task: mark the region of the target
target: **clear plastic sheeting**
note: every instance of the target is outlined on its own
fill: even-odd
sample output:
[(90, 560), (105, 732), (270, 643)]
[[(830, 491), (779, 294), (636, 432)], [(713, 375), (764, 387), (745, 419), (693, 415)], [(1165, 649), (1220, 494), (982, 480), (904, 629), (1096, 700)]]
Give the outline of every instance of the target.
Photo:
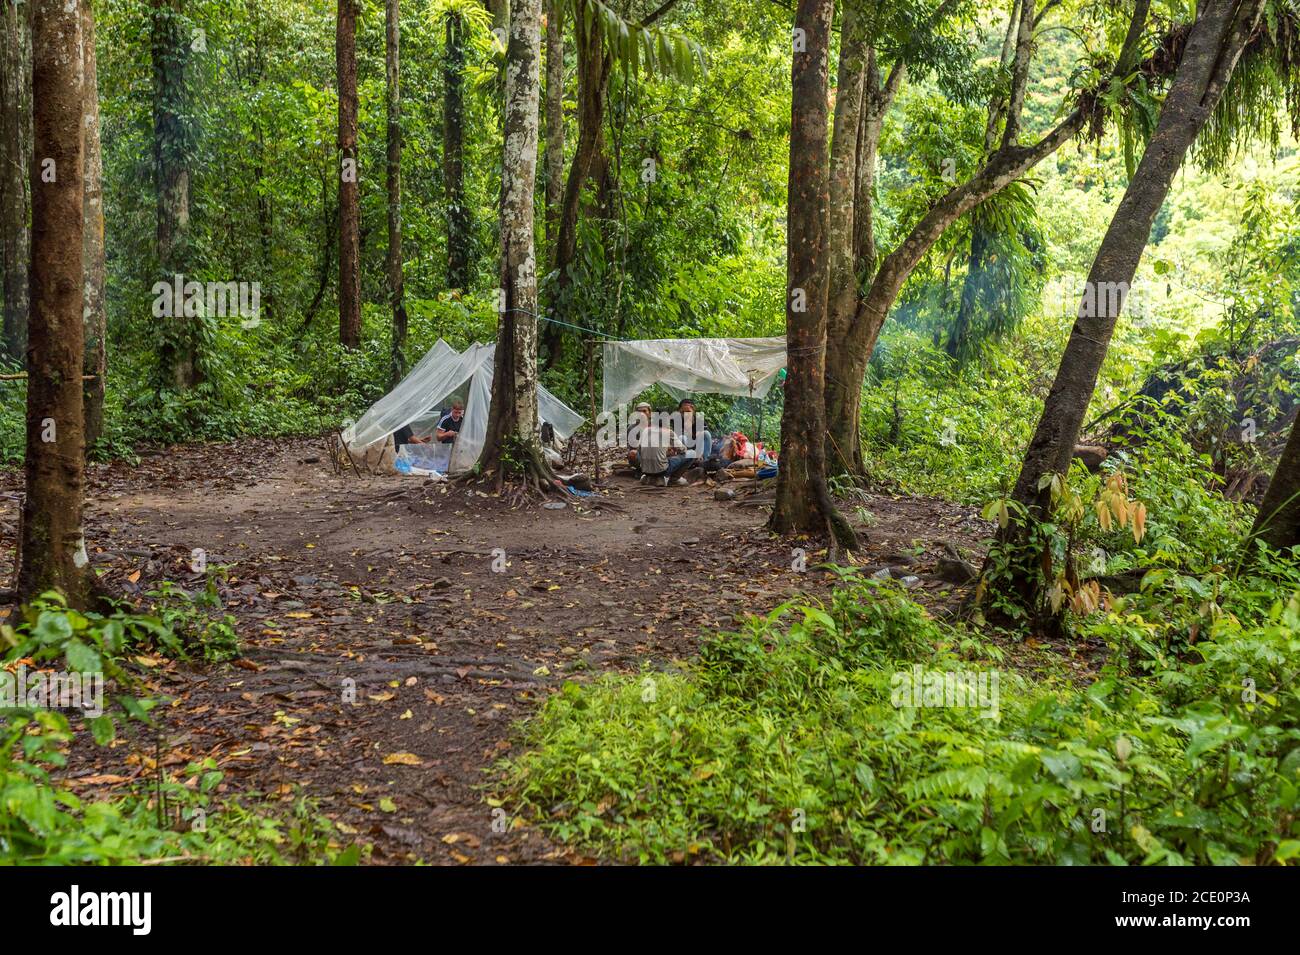
[(396, 455), (395, 468), (401, 473), (430, 474), (428, 473), (445, 474), (449, 471), (452, 445), (434, 442), (425, 444), (406, 443)]
[[(460, 473), (474, 467), (482, 451), (490, 408), (495, 345), (474, 344), (461, 354), (440, 339), (393, 390), (378, 401), (355, 423), (342, 432), (343, 441), (354, 454), (387, 440), (403, 426), (432, 420), (468, 384), (464, 416), (460, 432), (451, 449), (447, 470), (451, 473)], [(543, 387), (538, 387), (539, 422), (549, 422), (561, 438), (569, 438), (585, 420)]]
[(404, 426), (427, 416), (441, 407), (441, 403), (455, 391), (470, 377), (481, 360), (483, 346), (475, 345), (461, 355), (440, 339), (395, 388), (375, 403), (357, 422), (345, 429), (342, 436), (348, 447), (358, 451), (386, 438)]
[(607, 342), (603, 345), (603, 411), (610, 411), (628, 402), (654, 384), (659, 384), (675, 397), (680, 398), (693, 393), (708, 393), (760, 397), (767, 394), (786, 362), (786, 342), (784, 338), (716, 339), (671, 339)]

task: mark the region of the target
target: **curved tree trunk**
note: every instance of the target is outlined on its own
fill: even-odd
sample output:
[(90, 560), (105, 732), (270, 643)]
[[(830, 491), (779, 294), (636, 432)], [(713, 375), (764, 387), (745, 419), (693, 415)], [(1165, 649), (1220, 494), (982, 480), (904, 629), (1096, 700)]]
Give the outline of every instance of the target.
[(103, 433), (106, 361), (105, 256), (102, 179), (103, 175), (100, 142), (95, 27), (91, 0), (80, 0), (84, 51), (84, 92), (83, 131), (84, 153), (83, 306), (84, 346), (83, 371), (86, 377), (83, 394), (85, 445), (88, 452)]
[(1084, 114), (1077, 109), (1032, 147), (1010, 146), (1000, 149), (974, 176), (939, 199), (892, 252), (885, 256), (863, 298), (859, 301), (853, 321), (840, 337), (829, 343), (827, 375), (837, 387), (833, 402), (828, 395), (827, 432), (830, 440), (848, 460), (861, 461), (859, 426), (861, 395), (866, 368), (885, 319), (908, 277), (947, 228), (985, 199), (1004, 188), (1074, 136), (1083, 125)]
[(400, 0), (386, 0), (385, 8), (387, 123), (387, 190), (388, 196), (387, 219), (388, 234), (387, 273), (392, 313), (391, 371), (390, 376), (391, 384), (396, 385), (406, 373), (405, 352), (408, 322), (405, 308), (402, 251), (401, 178), (401, 148), (402, 144), (400, 82)]
[[(604, 49), (599, 27), (588, 22), (584, 12), (585, 0), (578, 0), (579, 8), (574, 18), (574, 27), (578, 69), (578, 113), (577, 118), (578, 138), (561, 202), (553, 266), (557, 273), (554, 298), (561, 299), (572, 281), (568, 271), (576, 256), (578, 223), (582, 190), (587, 181), (604, 168), (604, 139), (603, 124), (607, 92), (606, 88), (611, 59)], [(563, 327), (552, 323), (546, 328), (543, 338), (547, 353), (546, 366), (551, 367), (560, 357), (563, 339)]]
[(500, 285), (502, 309), (499, 319), (491, 405), (480, 469), (500, 488), (508, 471), (515, 470), (528, 476), (541, 489), (547, 489), (552, 476), (541, 452), (537, 406), (537, 284), (534, 233), (534, 196), (538, 148), (540, 91), (539, 85), (541, 0), (514, 0), (511, 11), (510, 36), (506, 57), (503, 173), (500, 218), (501, 246)]
[[(1003, 189), (1072, 138), (1082, 127), (1086, 118), (1084, 110), (1077, 106), (1037, 142), (1027, 146), (1018, 145), (1019, 117), (1010, 114), (1023, 105), (1028, 77), (1035, 4), (1025, 0), (1019, 19), (1007, 120), (1001, 144), (969, 180), (960, 184), (936, 201), (893, 251), (881, 259), (848, 327), (828, 340), (827, 368), (827, 442), (838, 460), (851, 461), (861, 470), (860, 412), (862, 387), (866, 369), (882, 325), (906, 280), (947, 228), (985, 199)], [(1150, 0), (1138, 0), (1114, 75), (1128, 79), (1136, 58)], [(873, 91), (869, 82), (865, 98), (869, 105)], [(948, 8), (942, 3), (936, 18)], [(887, 109), (890, 97), (881, 97)], [(864, 119), (871, 113), (864, 108)]]
[[(1003, 533), (1003, 541), (1011, 546), (1026, 540), (1034, 520), (1044, 517), (1051, 502), (1044, 478), (1054, 473), (1066, 473), (1118, 316), (1149, 237), (1154, 220), (1191, 145), (1213, 111), (1263, 10), (1264, 0), (1203, 0), (1155, 129), (1098, 250), (1089, 273), (1079, 311), (1041, 417), (1029, 446), (1012, 497), (1027, 509), (1029, 521), (1013, 521)], [(1027, 564), (1017, 568), (1013, 585), (1036, 607), (1041, 580), (1036, 570)]]
[(29, 165), (31, 160), (32, 126), (30, 87), (31, 53), (31, 4), (0, 3), (0, 139), (0, 241), (4, 251), (0, 267), (3, 298), (3, 319), (1, 347), (6, 355), (19, 363), (25, 360), (26, 336), (29, 303), (28, 272), (30, 249), (30, 202)]
[(465, 198), (464, 183), (464, 68), (466, 52), (466, 27), (462, 15), (453, 11), (446, 14), (446, 26), (444, 60), (443, 172), (447, 211), (447, 283), (449, 288), (469, 290), (472, 283), (473, 216)]
[[(34, 155), (40, 159), (32, 175), (33, 228), (30, 271), (31, 309), (27, 358), (30, 374), (28, 383), (25, 473), (26, 483), (17, 585), (18, 597), (24, 601), (52, 588), (61, 591), (74, 607), (87, 608), (96, 590), (84, 539), (84, 445), (81, 373), (83, 358), (83, 272), (80, 251), (83, 245), (82, 113), (84, 106), (82, 18), (78, 3), (36, 3), (33, 18), (33, 51)], [(43, 176), (42, 165), (52, 174)]]
[(834, 0), (800, 0), (795, 18), (795, 32), (802, 31), (804, 47), (793, 52), (792, 81), (792, 118), (788, 189), (787, 242), (787, 374), (782, 422), (781, 466), (778, 475), (775, 506), (768, 526), (777, 533), (829, 532), (833, 545), (856, 546), (855, 533), (837, 510), (827, 488), (824, 453), (826, 324), (830, 284), (828, 253), (829, 196), (827, 136), (828, 47)]
[(359, 173), (357, 144), (358, 126), (357, 70), (355, 43), (357, 0), (338, 0), (336, 27), (336, 60), (338, 91), (339, 218), (339, 340), (345, 348), (359, 348), (361, 337), (360, 249)]
[[(825, 446), (828, 473), (863, 476), (865, 468), (856, 422), (860, 414), (860, 388), (850, 387), (851, 375), (836, 344), (845, 341), (853, 325), (865, 282), (876, 270), (878, 254), (874, 229), (874, 189), (880, 137), (885, 116), (906, 75), (906, 63), (897, 62), (882, 81), (874, 49), (868, 48), (858, 129), (853, 226), (853, 311), (846, 317), (838, 314), (829, 326), (825, 392), (826, 411), (828, 425)], [(846, 425), (851, 419), (853, 423), (851, 431)]]

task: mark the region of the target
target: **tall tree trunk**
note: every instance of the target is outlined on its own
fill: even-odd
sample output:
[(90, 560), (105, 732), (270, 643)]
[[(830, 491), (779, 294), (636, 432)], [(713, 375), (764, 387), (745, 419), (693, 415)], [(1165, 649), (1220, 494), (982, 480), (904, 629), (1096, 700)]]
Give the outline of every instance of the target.
[(106, 360), (105, 254), (102, 180), (103, 176), (100, 142), (95, 27), (92, 0), (80, 0), (84, 57), (84, 91), (83, 130), (84, 156), (83, 303), (84, 347), (83, 372), (87, 379), (84, 383), (84, 425), (86, 450), (90, 450), (103, 433)]
[(339, 192), (339, 334), (342, 345), (348, 348), (359, 348), (361, 339), (360, 244), (359, 178), (357, 145), (358, 125), (357, 69), (355, 43), (357, 0), (338, 0), (336, 27), (336, 60), (338, 91), (338, 146), (340, 169)]
[(77, 3), (42, 2), (34, 5), (33, 24), (34, 163), (32, 178), (33, 227), (30, 272), (31, 306), (27, 359), (30, 372), (27, 396), (25, 484), (17, 591), (24, 601), (52, 588), (63, 592), (73, 606), (86, 609), (96, 589), (84, 539), (84, 443), (81, 374), (83, 358), (82, 292), (83, 201), (82, 112), (84, 107), (82, 21)]
[(500, 280), (502, 310), (499, 319), (491, 407), (481, 465), (499, 489), (511, 462), (541, 489), (548, 489), (552, 474), (541, 452), (537, 414), (537, 283), (534, 235), (534, 199), (539, 133), (541, 0), (513, 0), (505, 72), (504, 148), (500, 216), (501, 247)]
[[(830, 286), (827, 323), (828, 342), (842, 337), (854, 318), (862, 277), (870, 273), (875, 255), (872, 198), (877, 145), (883, 124), (883, 96), (873, 50), (867, 45), (867, 23), (855, 4), (849, 2), (843, 9), (841, 49), (830, 170)], [(840, 448), (827, 433), (824, 450), (829, 474), (855, 473), (861, 468), (853, 448)], [(842, 389), (831, 377), (828, 359), (824, 401), (828, 408), (839, 399)]]
[(1281, 552), (1300, 544), (1300, 430), (1293, 424), (1287, 443), (1273, 473), (1246, 543), (1243, 560), (1249, 562), (1254, 556), (1253, 542), (1258, 540)]
[(879, 144), (885, 117), (906, 75), (906, 63), (895, 62), (886, 77), (882, 78), (874, 49), (868, 48), (859, 116), (852, 230), (853, 279), (851, 312), (832, 310), (827, 337), (829, 349), (827, 357), (825, 395), (828, 428), (825, 441), (828, 472), (832, 474), (862, 475), (865, 469), (857, 428), (861, 381), (859, 376), (856, 388), (841, 367), (846, 356), (840, 355), (835, 344), (847, 340), (856, 321), (864, 284), (876, 271), (878, 252), (874, 228), (874, 193)]
[(564, 189), (564, 147), (565, 139), (563, 106), (564, 84), (564, 15), (568, 0), (547, 0), (545, 115), (545, 233), (551, 266), (556, 262), (559, 218)]
[[(1029, 521), (1014, 521), (1003, 533), (1003, 540), (1014, 545), (1027, 539), (1034, 520), (1046, 516), (1051, 491), (1043, 485), (1046, 475), (1066, 473), (1119, 314), (1150, 234), (1151, 226), (1189, 149), (1214, 110), (1264, 7), (1264, 0), (1203, 0), (1155, 129), (1094, 258), (1075, 323), (1013, 492), (1013, 498), (1027, 509)], [(1031, 607), (1037, 603), (1039, 577), (1031, 567), (1019, 567), (1015, 573), (1017, 592), (1029, 595)]]
[[(586, 12), (587, 0), (578, 0), (579, 7), (574, 18), (575, 43), (577, 52), (578, 138), (563, 195), (558, 222), (554, 266), (557, 272), (556, 299), (562, 300), (571, 283), (570, 268), (576, 257), (578, 224), (582, 190), (587, 181), (604, 168), (604, 139), (603, 124), (607, 94), (607, 81), (612, 59), (604, 49), (599, 26), (589, 21)], [(560, 357), (563, 342), (562, 325), (552, 324), (546, 328), (543, 339), (547, 351), (546, 366), (551, 367)]]
[[(272, 203), (273, 191), (267, 182), (266, 172), (267, 164), (266, 131), (264, 119), (259, 114), (255, 117), (256, 141), (253, 175), (256, 186), (257, 219), (262, 281), (265, 290), (261, 304), (261, 316), (268, 321), (275, 317), (277, 304), (273, 249), (274, 216)], [(266, 42), (262, 9), (255, 5), (252, 35), (252, 85), (255, 95), (260, 93), (266, 74)]]
[(1005, 116), (1005, 124), (1001, 141), (1003, 146), (1015, 145), (1019, 139), (1032, 55), (1036, 0), (1021, 0), (1013, 7), (1012, 20), (1019, 14), (1015, 34), (1015, 46), (1009, 62), (1011, 73)]
[(796, 35), (802, 31), (803, 47), (792, 54), (792, 117), (788, 188), (787, 241), (787, 374), (781, 436), (781, 458), (774, 509), (768, 526), (777, 533), (828, 532), (833, 545), (856, 546), (856, 536), (831, 499), (826, 481), (824, 442), (824, 383), (828, 301), (830, 285), (827, 236), (829, 195), (827, 121), (828, 48), (834, 0), (799, 0), (795, 21)]
[(444, 86), (443, 173), (447, 212), (447, 283), (450, 288), (469, 290), (472, 283), (473, 216), (465, 197), (464, 178), (464, 74), (466, 51), (466, 25), (460, 13), (448, 12), (445, 25)]
[[(841, 44), (830, 160), (828, 257), (830, 286), (827, 317), (827, 336), (840, 336), (853, 319), (858, 296), (857, 241), (855, 218), (859, 173), (858, 153), (861, 142), (863, 94), (869, 66), (866, 26), (856, 3), (848, 2), (842, 8)], [(838, 460), (839, 450), (828, 442), (825, 452), (831, 472), (853, 471), (853, 461)]]
[(508, 42), (511, 8), (510, 0), (484, 0), (484, 4), (491, 15), (493, 33), (499, 30)]
[[(190, 166), (193, 134), (187, 76), (190, 42), (185, 26), (184, 0), (152, 0), (151, 43), (153, 82), (154, 152), (156, 187), (156, 238), (161, 280), (171, 284), (187, 267), (189, 256), (190, 195)], [(160, 348), (160, 362), (165, 385), (178, 391), (188, 390), (199, 382), (196, 319), (188, 317), (178, 301), (163, 327)]]
[(387, 271), (392, 313), (391, 383), (395, 385), (406, 373), (405, 351), (408, 324), (404, 301), (402, 246), (401, 183), (401, 149), (402, 141), (399, 56), (400, 32), (400, 15), (399, 0), (386, 0), (387, 176), (388, 204), (387, 214), (388, 238)]
[(21, 363), (25, 358), (27, 321), (29, 304), (28, 273), (30, 242), (29, 214), (30, 210), (29, 167), (31, 160), (32, 127), (30, 85), (31, 55), (31, 4), (0, 3), (0, 126), (0, 240), (4, 257), (0, 265), (0, 292), (4, 293), (1, 347), (7, 356)]

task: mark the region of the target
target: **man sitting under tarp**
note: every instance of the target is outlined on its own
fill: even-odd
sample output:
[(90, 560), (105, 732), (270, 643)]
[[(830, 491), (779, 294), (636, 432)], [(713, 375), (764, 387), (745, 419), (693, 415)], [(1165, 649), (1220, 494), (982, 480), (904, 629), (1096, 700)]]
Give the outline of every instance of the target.
[(440, 417), (432, 435), (417, 435), (409, 424), (398, 429), (393, 435), (393, 444), (397, 453), (393, 466), (398, 473), (422, 475), (445, 474), (449, 468), (453, 444), (461, 429), (464, 418), (464, 403), (459, 399), (455, 399), (448, 412)]
[(464, 415), (464, 403), (458, 399), (453, 401), (450, 411), (439, 420), (435, 431), (438, 442), (445, 444), (450, 444), (454, 442), (462, 427)]
[[(652, 416), (651, 423), (641, 429), (638, 450), (638, 467), (642, 473), (641, 484), (656, 483), (665, 487), (672, 483), (675, 474), (690, 462), (685, 455), (685, 445), (667, 420), (668, 415), (658, 414)], [(687, 484), (684, 478), (678, 477), (676, 484)]]

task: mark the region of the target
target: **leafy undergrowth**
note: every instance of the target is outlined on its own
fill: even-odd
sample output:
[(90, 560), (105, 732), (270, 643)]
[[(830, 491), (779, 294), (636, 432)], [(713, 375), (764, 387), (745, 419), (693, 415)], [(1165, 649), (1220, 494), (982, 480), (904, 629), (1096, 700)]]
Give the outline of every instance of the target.
[(178, 774), (158, 768), (134, 789), (98, 800), (79, 796), (58, 772), (67, 767), (78, 726), (100, 744), (108, 744), (122, 733), (145, 740), (156, 725), (151, 715), (157, 701), (139, 696), (137, 683), (125, 655), (146, 648), (187, 659), (192, 648), (173, 629), (174, 618), (116, 613), (110, 616), (79, 613), (66, 607), (60, 595), (48, 593), (22, 610), (17, 625), (0, 628), (5, 651), (0, 668), (0, 864), (355, 864), (363, 855), (359, 845), (341, 846), (334, 825), (301, 796), (277, 811), (260, 802), (256, 810), (240, 800), (215, 798), (224, 775), (211, 758), (187, 765)]
[(1083, 693), (1065, 682), (994, 670), (1000, 655), (962, 632), (936, 623), (898, 590), (848, 575), (830, 605), (786, 606), (705, 644), (699, 660), (683, 672), (608, 679), (586, 686), (569, 683), (522, 730), (526, 751), (503, 765), (502, 798), (526, 821), (611, 860), (650, 862), (929, 864), (1275, 864), (1300, 859), (1300, 699), (1293, 684), (1300, 639), (1300, 600), (1274, 601), (1257, 622), (1224, 627), (1149, 674), (1132, 675), (1126, 648)]

